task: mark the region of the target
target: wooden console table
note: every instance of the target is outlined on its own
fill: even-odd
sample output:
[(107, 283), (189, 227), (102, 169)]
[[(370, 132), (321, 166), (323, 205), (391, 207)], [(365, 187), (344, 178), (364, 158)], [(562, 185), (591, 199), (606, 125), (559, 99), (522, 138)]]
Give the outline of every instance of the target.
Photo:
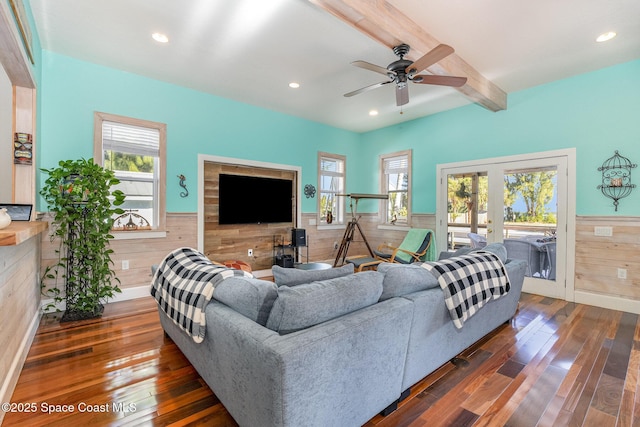
[(48, 228), (48, 223), (41, 221), (14, 221), (6, 228), (0, 230), (0, 246), (16, 246), (39, 234)]

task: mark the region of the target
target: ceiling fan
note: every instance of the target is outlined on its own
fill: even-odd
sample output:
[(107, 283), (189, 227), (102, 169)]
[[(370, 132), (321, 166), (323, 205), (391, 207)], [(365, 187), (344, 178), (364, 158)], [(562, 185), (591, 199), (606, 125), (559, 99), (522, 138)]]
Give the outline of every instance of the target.
[(406, 105), (409, 101), (409, 96), (407, 82), (410, 81), (420, 84), (427, 84), (460, 87), (466, 83), (467, 77), (461, 77), (425, 74), (415, 75), (453, 53), (454, 49), (448, 45), (440, 44), (429, 52), (414, 62), (403, 58), (410, 51), (410, 46), (406, 44), (401, 44), (394, 47), (393, 51), (400, 59), (393, 62), (385, 68), (360, 60), (352, 62), (352, 65), (382, 74), (388, 77), (391, 80), (373, 84), (351, 92), (344, 94), (345, 97), (349, 97), (392, 83), (396, 83), (396, 101), (398, 106)]

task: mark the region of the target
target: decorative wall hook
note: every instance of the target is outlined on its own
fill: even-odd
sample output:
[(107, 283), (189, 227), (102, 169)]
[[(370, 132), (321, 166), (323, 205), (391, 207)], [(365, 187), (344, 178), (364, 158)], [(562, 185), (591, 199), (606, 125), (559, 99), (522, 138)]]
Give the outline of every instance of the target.
[(186, 178), (183, 174), (179, 174), (178, 177), (180, 181), (179, 184), (185, 191), (180, 192), (180, 196), (184, 198), (188, 196), (189, 194), (189, 192), (187, 188), (185, 182)]
[(638, 166), (631, 163), (629, 159), (620, 155), (616, 149), (614, 156), (606, 160), (598, 170), (602, 172), (602, 183), (597, 188), (607, 197), (612, 198), (616, 212), (618, 208), (619, 200), (629, 195), (636, 185), (631, 183), (631, 169)]

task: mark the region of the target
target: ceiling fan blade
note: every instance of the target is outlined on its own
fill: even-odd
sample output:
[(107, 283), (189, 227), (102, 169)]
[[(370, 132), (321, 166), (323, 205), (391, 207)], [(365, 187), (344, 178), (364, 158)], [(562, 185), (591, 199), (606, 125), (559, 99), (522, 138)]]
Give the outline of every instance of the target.
[(440, 44), (433, 49), (429, 52), (417, 60), (407, 67), (405, 71), (408, 74), (421, 72), (430, 66), (434, 64), (453, 53), (454, 53), (454, 49), (450, 46), (444, 44)]
[(392, 82), (392, 80), (384, 82), (382, 82), (373, 84), (359, 89), (348, 93), (344, 94), (345, 97), (349, 97), (368, 91), (382, 86), (388, 84)]
[(412, 82), (420, 84), (426, 84), (447, 86), (456, 87), (460, 87), (464, 85), (467, 81), (466, 77), (447, 76), (437, 75), (419, 75), (413, 77)]
[(409, 86), (406, 85), (402, 86), (396, 86), (396, 98), (397, 106), (401, 106), (407, 104), (409, 101), (409, 94), (408, 87)]
[(365, 69), (379, 73), (383, 75), (388, 76), (391, 72), (391, 74), (395, 74), (395, 73), (385, 68), (365, 61), (359, 60), (351, 63), (352, 65)]

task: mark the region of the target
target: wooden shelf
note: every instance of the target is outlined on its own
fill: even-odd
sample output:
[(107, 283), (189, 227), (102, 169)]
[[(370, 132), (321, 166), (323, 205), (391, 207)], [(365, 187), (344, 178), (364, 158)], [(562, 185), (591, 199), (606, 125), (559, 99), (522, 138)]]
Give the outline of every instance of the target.
[(14, 221), (6, 228), (0, 230), (0, 246), (16, 246), (26, 241), (32, 237), (37, 236), (48, 228), (48, 223), (43, 221)]

